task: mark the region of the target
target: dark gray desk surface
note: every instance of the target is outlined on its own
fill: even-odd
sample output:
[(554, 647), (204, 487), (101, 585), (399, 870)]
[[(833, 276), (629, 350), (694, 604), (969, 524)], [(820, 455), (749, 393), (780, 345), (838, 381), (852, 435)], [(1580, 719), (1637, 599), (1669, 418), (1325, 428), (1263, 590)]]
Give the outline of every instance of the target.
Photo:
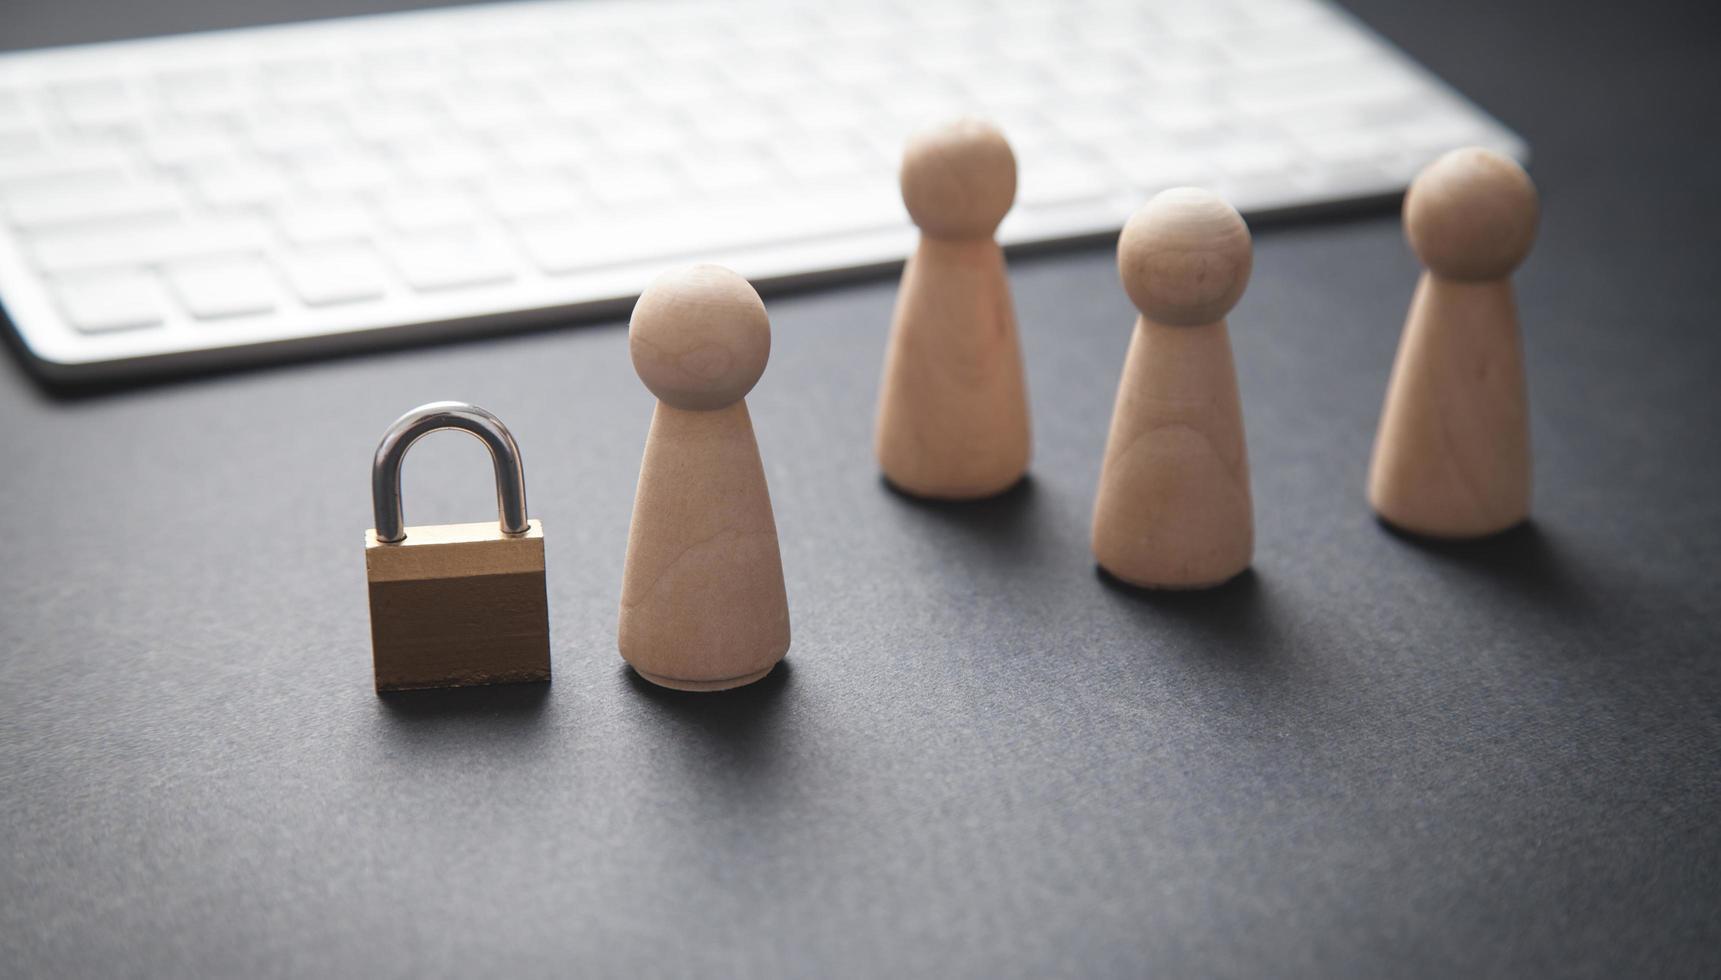
[[(629, 368), (620, 323), (260, 371), (69, 400), (43, 395), (8, 358), (0, 374), (0, 973), (15, 975), (1230, 975), (1710, 975), (1721, 973), (1721, 594), (1717, 154), (1715, 21), (1699, 9), (1369, 3), (1363, 15), (1531, 138), (1546, 206), (1542, 241), (1519, 278), (1532, 391), (1538, 485), (1533, 526), (1473, 547), (1426, 547), (1391, 535), (1372, 521), (1361, 494), (1373, 427), (1415, 269), (1392, 215), (1258, 229), (1255, 279), (1233, 320), (1256, 492), (1260, 544), (1252, 575), (1216, 593), (1151, 599), (1096, 578), (1085, 541), (1098, 461), (1131, 316), (1104, 246), (1013, 261), (1037, 430), (1033, 481), (1003, 499), (967, 507), (925, 507), (882, 489), (869, 452), (870, 418), (892, 280), (773, 298), (773, 361), (751, 400), (780, 524), (795, 634), (787, 664), (767, 682), (730, 696), (678, 696), (643, 687), (621, 666), (612, 637), (631, 496), (651, 404)], [(369, 520), (365, 467), (382, 427), (406, 406), (452, 396), (490, 406), (513, 425), (524, 448), (534, 513), (549, 529), (555, 684), (380, 700), (372, 693), (360, 537)], [(283, 5), (7, 3), (0, 30), (13, 45), (242, 22)], [(492, 505), (481, 448), (451, 435), (416, 449), (406, 476), (410, 520), (482, 520)]]

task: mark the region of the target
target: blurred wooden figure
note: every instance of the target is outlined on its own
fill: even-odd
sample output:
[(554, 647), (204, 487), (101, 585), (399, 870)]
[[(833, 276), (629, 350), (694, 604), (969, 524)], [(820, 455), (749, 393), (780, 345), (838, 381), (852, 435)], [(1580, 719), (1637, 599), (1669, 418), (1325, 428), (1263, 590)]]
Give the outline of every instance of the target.
[(886, 353), (875, 435), (876, 454), (886, 479), (906, 493), (929, 498), (972, 499), (995, 495), (1018, 483), (1028, 467), (1031, 437), (1022, 357), (1002, 253), (993, 234), (1013, 203), (1016, 187), (1016, 160), (1001, 131), (987, 123), (967, 118), (912, 137), (900, 170), (901, 191), (908, 212), (923, 234), (905, 268)]
[(1440, 538), (1469, 538), (1493, 534), (1521, 523), (1529, 514), (1531, 479), (1525, 377), (1510, 275), (1530, 252), (1540, 211), (1534, 186), (1516, 162), (1490, 151), (1472, 148), (1452, 151), (1430, 165), (1415, 179), (1404, 201), (1405, 230), (1411, 246), (1427, 268), (1417, 286), (1392, 372), (1373, 454), (1368, 491), (1371, 506), (1385, 522), (1412, 533)]
[(1181, 187), (1158, 194), (1130, 219), (1119, 238), (1118, 265), (1124, 288), (1140, 312), (1126, 358), (1103, 463), (1094, 514), (1092, 549), (1100, 566), (1116, 578), (1143, 588), (1191, 589), (1219, 585), (1245, 570), (1252, 560), (1253, 535), (1251, 491), (1240, 401), (1225, 317), (1244, 293), (1252, 266), (1252, 243), (1246, 224), (1230, 205), (1209, 191)]
[(727, 268), (703, 265), (664, 273), (643, 293), (633, 311), (629, 331), (631, 357), (639, 377), (659, 400), (647, 439), (629, 535), (619, 621), (619, 652), (642, 677), (660, 686), (709, 692), (741, 686), (765, 677), (790, 646), (788, 610), (777, 535), (764, 470), (744, 397), (762, 375), (769, 355), (770, 331), (766, 310), (751, 284)]

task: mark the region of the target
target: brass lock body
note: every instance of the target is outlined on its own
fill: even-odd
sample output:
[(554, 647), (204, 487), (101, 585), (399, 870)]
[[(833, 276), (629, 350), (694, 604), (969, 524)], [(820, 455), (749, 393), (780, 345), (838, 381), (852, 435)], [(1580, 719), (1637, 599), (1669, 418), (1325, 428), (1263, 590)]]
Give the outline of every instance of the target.
[[(551, 667), (543, 533), (540, 522), (527, 519), (523, 468), (516, 442), (501, 421), (487, 411), (464, 403), (439, 401), (408, 412), (391, 426), (378, 448), (371, 473), (376, 527), (366, 531), (366, 561), (376, 688), (378, 692), (513, 683), (550, 681)], [(496, 473), (499, 516), (498, 522), (404, 527), (400, 498), (400, 472), (406, 450), (421, 436), (443, 429), (456, 429), (476, 435), (489, 448)]]

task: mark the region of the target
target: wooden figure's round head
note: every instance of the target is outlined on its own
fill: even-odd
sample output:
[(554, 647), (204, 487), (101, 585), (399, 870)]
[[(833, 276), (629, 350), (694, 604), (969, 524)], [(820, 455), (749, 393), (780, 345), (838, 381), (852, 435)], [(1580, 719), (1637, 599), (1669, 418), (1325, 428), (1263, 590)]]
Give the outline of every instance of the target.
[(973, 118), (965, 118), (918, 133), (909, 140), (898, 176), (904, 203), (914, 223), (925, 233), (937, 238), (956, 239), (990, 238), (1014, 202), (1017, 180), (1016, 159), (1002, 132), (993, 124)]
[(1156, 323), (1191, 327), (1222, 320), (1243, 296), (1252, 268), (1252, 243), (1249, 231), (1240, 214), (1218, 195), (1195, 187), (1169, 189), (1155, 196), (1128, 220), (1118, 242), (1118, 268), (1125, 290), (1141, 313)]
[(760, 297), (748, 281), (731, 270), (717, 265), (699, 265), (668, 271), (654, 280), (637, 301), (629, 325), (630, 353), (637, 373), (648, 389), (665, 404), (685, 410), (710, 410), (725, 407), (743, 398), (761, 377), (770, 353), (770, 322)]
[(1456, 280), (1486, 280), (1506, 277), (1525, 259), (1533, 243), (1539, 216), (1538, 194), (1526, 172), (1511, 158), (1479, 147), (1450, 151), (1426, 167), (1411, 184), (1404, 201), (1403, 216), (1407, 239), (1420, 259), (1435, 275)]

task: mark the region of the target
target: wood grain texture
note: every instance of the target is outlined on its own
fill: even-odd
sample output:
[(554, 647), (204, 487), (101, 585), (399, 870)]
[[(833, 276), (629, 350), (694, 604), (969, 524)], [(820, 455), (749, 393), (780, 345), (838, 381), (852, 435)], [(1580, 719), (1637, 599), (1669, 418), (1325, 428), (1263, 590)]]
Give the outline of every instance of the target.
[(1368, 493), (1371, 506), (1383, 520), (1406, 531), (1431, 537), (1470, 538), (1497, 533), (1523, 522), (1530, 512), (1531, 470), (1525, 369), (1510, 276), (1533, 246), (1540, 204), (1533, 184), (1516, 162), (1485, 149), (1455, 149), (1428, 166), (1413, 182), (1404, 202), (1404, 229), (1411, 246), (1427, 268), (1416, 289), (1391, 374), (1371, 462)]
[(1431, 537), (1464, 538), (1494, 534), (1522, 522), (1530, 514), (1531, 468), (1525, 375), (1511, 284), (1506, 280), (1459, 282), (1425, 273), (1416, 291), (1389, 382), (1370, 469), (1368, 499), (1379, 516), (1400, 529)]
[(764, 677), (789, 649), (788, 611), (775, 523), (759, 451), (744, 398), (764, 372), (770, 349), (770, 321), (756, 291), (744, 278), (721, 266), (702, 265), (666, 271), (641, 295), (629, 323), (630, 353), (637, 375), (660, 400), (648, 434), (629, 533), (618, 632), (619, 652), (643, 678), (662, 686), (687, 690), (720, 690), (744, 685)]
[(368, 533), (366, 551), (375, 681), (378, 692), (551, 680), (551, 657), (542, 529), (535, 520), (527, 534), (513, 539), (502, 534), (496, 523), (409, 527), (406, 543), (376, 544), (374, 531)]
[[(1263, 235), (1261, 262), (1231, 323), (1259, 513), (1255, 574), (1217, 592), (1138, 597), (1098, 585), (1081, 545), (1135, 311), (1120, 316), (1113, 257), (1079, 246), (1009, 264), (1029, 362), (1036, 429), (1033, 483), (979, 507), (919, 508), (879, 489), (869, 438), (895, 277), (797, 293), (777, 306), (772, 367), (751, 396), (789, 581), (794, 653), (762, 682), (724, 696), (652, 696), (612, 650), (632, 488), (650, 416), (620, 329), (580, 327), (65, 398), (44, 396), (15, 365), (0, 389), (0, 627), (5, 975), (24, 978), (573, 974), (592, 979), (701, 972), (765, 980), (1189, 975), (1274, 978), (1721, 977), (1715, 855), (1721, 855), (1717, 562), (1721, 546), (1721, 454), (1702, 451), (1721, 431), (1721, 339), (1706, 282), (1721, 259), (1721, 226), (1706, 212), (1721, 136), (1700, 124), (1721, 87), (1714, 4), (1525, 4), (1348, 0), (1343, 5), (1532, 134), (1551, 221), (1516, 289), (1536, 428), (1534, 522), (1461, 549), (1408, 547), (1378, 529), (1364, 500), (1366, 457), (1412, 291), (1397, 214), (1288, 224)], [(370, 418), (453, 390), (497, 409), (524, 440), (553, 558), (555, 682), (375, 698), (358, 677), (368, 632), (357, 540), (370, 523), (354, 466), (375, 448), (375, 426), (306, 422)], [(0, 45), (67, 43), (283, 17), (280, 6), (209, 0), (138, 4), (67, 0), (6, 5)], [(449, 436), (414, 451), (408, 507), (467, 521), (491, 516), (481, 451)], [(792, 412), (859, 418), (843, 440)]]
[(925, 237), (906, 266), (887, 349), (876, 424), (875, 449), (883, 473), (895, 486), (918, 496), (948, 499), (972, 499), (997, 494), (1019, 482), (1027, 470), (1031, 453), (1031, 433), (1023, 362), (1002, 252), (993, 240), (954, 241)]
[(1017, 176), (1015, 157), (1000, 129), (984, 120), (963, 118), (916, 133), (908, 142), (899, 176), (903, 201), (923, 237), (904, 270), (887, 345), (875, 429), (875, 451), (884, 476), (896, 487), (913, 495), (941, 499), (975, 499), (995, 495), (1018, 483), (1026, 473), (1031, 452), (1031, 432), (1020, 341), (1002, 253), (993, 235), (1014, 201)]
[(1449, 151), (1423, 169), (1409, 187), (1402, 207), (1405, 234), (1422, 263), (1445, 279), (1484, 282), (1507, 277), (1525, 260), (1534, 243), (1540, 212), (1539, 197), (1532, 181), (1515, 160), (1490, 150), (1473, 147)]
[(1118, 274), (1127, 295), (1140, 312), (1159, 325), (1202, 326), (1223, 319), (1244, 294), (1254, 265), (1250, 232), (1238, 213), (1219, 196), (1198, 187), (1171, 188), (1155, 196), (1132, 216), (1120, 233), (1117, 251)]
[(1227, 327), (1223, 321), (1198, 328), (1159, 324), (1142, 316), (1134, 329), (1116, 401), (1095, 503), (1092, 540), (1096, 560), (1107, 572), (1133, 585), (1152, 588), (1198, 588), (1221, 584), (1249, 566), (1253, 551), (1252, 497), (1241, 409)]
[(724, 408), (744, 397), (759, 380), (768, 361), (771, 339), (768, 315), (757, 292), (747, 280), (725, 267), (706, 264), (665, 271), (643, 292), (631, 315), (629, 333), (630, 357), (639, 377), (658, 399), (685, 410)]
[(1252, 266), (1252, 244), (1246, 224), (1229, 204), (1209, 191), (1178, 187), (1155, 196), (1129, 219), (1119, 238), (1117, 261), (1122, 286), (1139, 310), (1116, 399), (1094, 510), (1091, 545), (1098, 564), (1113, 576), (1136, 586), (1167, 589), (1203, 588), (1220, 584), (1249, 567), (1253, 552), (1252, 497), (1240, 402), (1226, 316), (1245, 291)]
[(527, 532), (517, 536), (505, 534), (496, 520), (475, 523), (408, 527), (404, 541), (387, 544), (378, 543), (374, 528), (366, 531), (366, 567), (369, 581), (412, 580), (526, 572), (543, 572), (545, 565), (542, 523), (536, 519), (528, 521)]
[(745, 401), (719, 409), (693, 412), (661, 402), (654, 413), (643, 460), (629, 533), (617, 640), (622, 655), (640, 675), (658, 685), (685, 690), (719, 690), (743, 685), (764, 677), (790, 646), (789, 617), (776, 528), (763, 467)]

